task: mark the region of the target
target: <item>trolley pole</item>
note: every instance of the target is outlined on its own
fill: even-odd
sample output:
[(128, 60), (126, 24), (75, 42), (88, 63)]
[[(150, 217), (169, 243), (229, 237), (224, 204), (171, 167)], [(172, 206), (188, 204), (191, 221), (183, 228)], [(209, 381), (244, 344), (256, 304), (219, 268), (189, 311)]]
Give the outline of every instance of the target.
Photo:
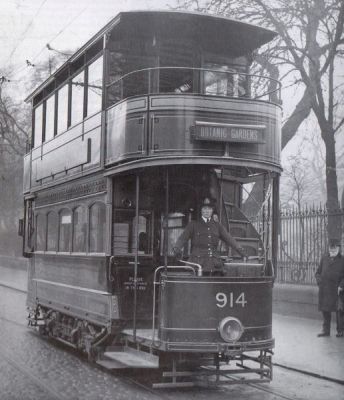
[(165, 273), (167, 272), (168, 256), (168, 222), (169, 202), (169, 176), (168, 169), (166, 166), (166, 189), (165, 210), (164, 231), (164, 259)]
[(138, 264), (138, 251), (139, 245), (138, 241), (139, 237), (139, 196), (140, 178), (138, 173), (136, 176), (136, 196), (135, 213), (136, 217), (135, 236), (136, 249), (135, 252), (134, 275), (134, 298), (133, 321), (133, 336), (135, 342), (136, 340), (136, 329), (137, 307), (137, 286)]

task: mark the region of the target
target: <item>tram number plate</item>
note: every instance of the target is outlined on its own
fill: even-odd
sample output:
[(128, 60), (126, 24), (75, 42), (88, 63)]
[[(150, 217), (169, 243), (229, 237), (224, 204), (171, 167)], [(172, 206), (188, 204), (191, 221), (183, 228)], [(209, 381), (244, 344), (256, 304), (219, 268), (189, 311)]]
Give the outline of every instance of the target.
[(238, 305), (244, 308), (246, 306), (247, 302), (245, 299), (245, 293), (241, 292), (238, 296), (234, 296), (234, 295), (233, 291), (227, 294), (220, 292), (218, 292), (215, 297), (216, 299), (216, 306), (220, 308), (223, 308), (228, 305), (231, 309), (232, 308), (236, 305)]

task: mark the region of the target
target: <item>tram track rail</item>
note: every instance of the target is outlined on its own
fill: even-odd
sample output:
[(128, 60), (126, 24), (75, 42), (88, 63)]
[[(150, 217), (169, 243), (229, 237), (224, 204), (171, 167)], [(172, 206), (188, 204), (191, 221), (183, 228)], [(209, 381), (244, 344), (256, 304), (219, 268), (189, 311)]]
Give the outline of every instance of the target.
[[(121, 378), (125, 383), (137, 386), (155, 397), (162, 399), (170, 400), (173, 398), (161, 389), (153, 389), (151, 386), (153, 382), (145, 380), (143, 381), (138, 378), (131, 376), (123, 372), (117, 370), (116, 372), (107, 370), (98, 366), (97, 367), (107, 374), (114, 375)], [(17, 360), (12, 358), (0, 344), (0, 356), (22, 373), (31, 379), (35, 383), (52, 395), (54, 399), (63, 400), (68, 399), (42, 381)], [(287, 366), (277, 363), (273, 363), (274, 367), (294, 372), (300, 374), (310, 376), (316, 379), (325, 380), (337, 384), (344, 385), (344, 381), (310, 372)], [(285, 400), (295, 400), (295, 397), (283, 394), (268, 386), (264, 386), (259, 383), (246, 383), (246, 385), (261, 391), (268, 393)], [(0, 282), (0, 286), (16, 292), (26, 294), (27, 291), (3, 282)], [(2, 316), (0, 316), (0, 320), (9, 323), (14, 324), (23, 328), (27, 328), (26, 324), (17, 322)], [(219, 386), (219, 390), (226, 392), (229, 390), (229, 387)], [(235, 380), (240, 380), (240, 378), (231, 376), (230, 379)], [(174, 391), (179, 391), (183, 389), (177, 387)], [(212, 389), (215, 388), (211, 386), (208, 388)]]
[[(154, 389), (149, 386), (153, 382), (142, 383), (137, 379), (124, 377), (117, 372), (116, 374), (119, 375), (132, 384), (134, 384), (148, 391), (159, 398), (168, 400), (173, 398), (173, 396), (166, 396), (164, 392), (165, 389)], [(298, 400), (292, 395), (290, 396), (283, 394), (276, 390), (267, 386), (262, 386), (262, 384), (256, 383), (245, 383), (245, 385), (266, 393), (273, 395), (277, 398), (285, 400)], [(216, 386), (210, 386), (196, 385), (193, 387), (197, 389), (202, 388), (206, 390), (213, 390), (220, 391), (228, 396), (231, 386), (222, 385)], [(184, 390), (182, 388), (168, 389), (169, 393), (174, 393)], [(240, 378), (231, 376), (225, 376), (229, 379), (239, 382)], [(242, 385), (242, 384), (238, 382), (238, 385)]]
[(2, 346), (0, 346), (0, 354), (1, 358), (11, 365), (13, 367), (32, 382), (50, 396), (49, 399), (60, 400), (71, 400), (65, 396), (55, 389), (49, 384), (45, 382), (42, 378), (37, 376), (33, 373), (21, 362), (13, 357), (13, 353), (10, 355), (8, 351)]
[(25, 294), (27, 294), (27, 290), (25, 288), (25, 290), (21, 288), (13, 286), (9, 283), (5, 282), (1, 282), (0, 280), (0, 286), (9, 289)]

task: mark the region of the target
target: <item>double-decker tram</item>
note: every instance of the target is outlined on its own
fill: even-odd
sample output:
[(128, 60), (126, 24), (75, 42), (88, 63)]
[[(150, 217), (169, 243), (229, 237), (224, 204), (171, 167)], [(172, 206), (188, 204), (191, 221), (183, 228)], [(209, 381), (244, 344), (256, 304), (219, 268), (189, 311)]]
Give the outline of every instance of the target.
[[(277, 245), (278, 183), (280, 171), (280, 87), (278, 82), (249, 72), (256, 49), (275, 38), (274, 32), (249, 24), (217, 16), (175, 11), (121, 12), (31, 94), (33, 130), (32, 139), (24, 160), (24, 205), (23, 254), (29, 258), (28, 291), (29, 323), (42, 333), (88, 354), (89, 358), (106, 368), (151, 368), (159, 371), (161, 378), (154, 386), (162, 387), (272, 380), (272, 291)], [(205, 274), (202, 264), (188, 262), (192, 243), (184, 244), (182, 258), (175, 259), (173, 248), (187, 224), (199, 217), (202, 201), (206, 197), (215, 203), (215, 217), (245, 251), (245, 259), (235, 250), (220, 242), (218, 249), (223, 263), (221, 274)]]

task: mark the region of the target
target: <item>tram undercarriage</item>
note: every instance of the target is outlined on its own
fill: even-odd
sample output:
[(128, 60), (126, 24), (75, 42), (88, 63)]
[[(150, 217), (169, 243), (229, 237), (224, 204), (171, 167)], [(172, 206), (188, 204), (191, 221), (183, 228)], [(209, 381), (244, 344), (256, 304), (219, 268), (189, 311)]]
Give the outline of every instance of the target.
[[(88, 359), (109, 370), (153, 370), (153, 388), (161, 388), (222, 385), (239, 383), (268, 382), (272, 379), (272, 364), (271, 359), (274, 340), (271, 335), (270, 311), (263, 318), (259, 310), (268, 310), (271, 304), (272, 279), (268, 277), (238, 277), (210, 277), (198, 276), (196, 269), (193, 274), (176, 272), (162, 273), (159, 281), (155, 276), (154, 285), (159, 287), (159, 296), (153, 296), (153, 318), (150, 322), (151, 326), (147, 328), (147, 322), (128, 320), (110, 319), (108, 326), (102, 326), (68, 313), (55, 310), (40, 304), (29, 315), (29, 325), (38, 328), (39, 332), (67, 345), (88, 355)], [(217, 293), (226, 293), (230, 297), (233, 290), (245, 293), (239, 310), (228, 316), (228, 311), (221, 311), (222, 297), (217, 296), (218, 304), (211, 304), (214, 297), (214, 288)], [(195, 293), (195, 287), (203, 300), (201, 309), (195, 308), (191, 300)], [(247, 302), (252, 305), (255, 300), (255, 308), (249, 316), (244, 309)], [(255, 326), (249, 326), (254, 319), (254, 314), (258, 315), (260, 323)], [(178, 315), (178, 310), (182, 304), (185, 311), (185, 315)], [(195, 309), (193, 318), (187, 306)], [(180, 288), (186, 293), (181, 299)], [(200, 284), (204, 289), (199, 289)]]
[(38, 307), (35, 311), (30, 313), (28, 319), (30, 326), (37, 327), (39, 333), (87, 354), (89, 360), (108, 370), (152, 370), (159, 373), (154, 373), (149, 380), (153, 380), (152, 388), (196, 387), (208, 387), (222, 385), (271, 382), (273, 373), (272, 358), (273, 339), (264, 341), (232, 344), (206, 343), (176, 343), (164, 342), (159, 339), (157, 334), (152, 338), (153, 329), (139, 329), (135, 332), (131, 329), (121, 329), (120, 323), (113, 324), (111, 328), (100, 327), (53, 310)]

